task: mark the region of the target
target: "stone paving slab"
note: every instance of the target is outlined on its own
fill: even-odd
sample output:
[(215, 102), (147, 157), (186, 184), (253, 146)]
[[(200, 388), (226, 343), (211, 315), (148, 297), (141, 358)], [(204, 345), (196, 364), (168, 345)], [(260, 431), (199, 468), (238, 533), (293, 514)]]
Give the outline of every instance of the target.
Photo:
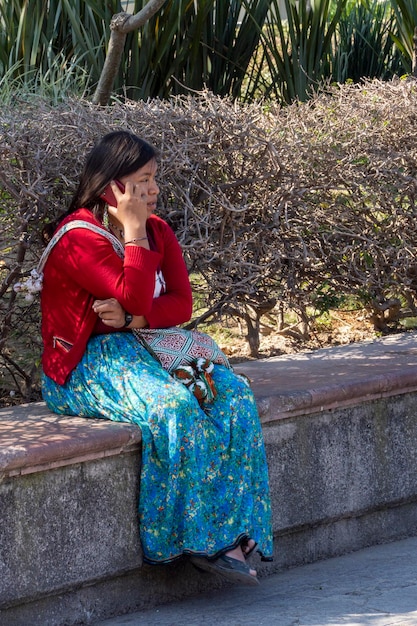
[(417, 626), (417, 536), (381, 546), (375, 546), (343, 556), (291, 569), (262, 579), (260, 587), (231, 586), (221, 590), (142, 612), (98, 622), (96, 626), (284, 626)]

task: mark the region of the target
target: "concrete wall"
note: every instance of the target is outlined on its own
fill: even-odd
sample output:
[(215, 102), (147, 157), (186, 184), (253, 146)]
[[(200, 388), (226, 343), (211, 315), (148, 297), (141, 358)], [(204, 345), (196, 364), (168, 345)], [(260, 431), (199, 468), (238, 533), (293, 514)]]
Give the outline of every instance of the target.
[(139, 463), (138, 454), (132, 453), (46, 471), (5, 479), (0, 485), (1, 532), (0, 595), (2, 605), (11, 605), (24, 599), (33, 600), (56, 590), (69, 589), (86, 581), (100, 580), (117, 572), (129, 571), (141, 567), (142, 561), (138, 537), (136, 505), (138, 486)]
[(411, 393), (360, 404), (347, 408), (287, 419), (264, 427), (264, 433), (268, 454), (272, 492), (276, 561), (277, 566), (285, 566), (309, 562), (417, 533), (417, 395)]

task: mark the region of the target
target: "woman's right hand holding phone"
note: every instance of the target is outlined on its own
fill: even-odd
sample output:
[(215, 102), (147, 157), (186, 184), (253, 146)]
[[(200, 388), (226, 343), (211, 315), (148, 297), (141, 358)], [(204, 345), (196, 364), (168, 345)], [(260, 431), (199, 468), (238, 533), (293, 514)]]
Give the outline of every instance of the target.
[(117, 207), (109, 206), (108, 208), (109, 214), (114, 216), (123, 228), (125, 243), (131, 242), (144, 247), (148, 247), (148, 242), (146, 234), (146, 223), (148, 216), (148, 202), (149, 200), (146, 183), (134, 183), (128, 180), (124, 184), (125, 186), (124, 193), (113, 180), (110, 184), (117, 202)]

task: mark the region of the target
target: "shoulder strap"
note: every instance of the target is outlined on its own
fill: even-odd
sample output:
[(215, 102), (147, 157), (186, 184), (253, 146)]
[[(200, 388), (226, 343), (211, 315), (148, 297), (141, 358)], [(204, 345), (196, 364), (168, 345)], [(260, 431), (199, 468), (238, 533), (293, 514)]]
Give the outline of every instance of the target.
[(42, 288), (43, 276), (43, 270), (49, 255), (52, 249), (65, 233), (75, 228), (85, 228), (103, 236), (110, 241), (116, 253), (122, 258), (124, 258), (124, 247), (117, 238), (106, 230), (92, 223), (82, 220), (73, 220), (61, 227), (53, 236), (42, 254), (37, 267), (30, 272), (30, 276), (14, 284), (14, 290), (17, 292), (26, 292), (25, 299), (29, 301), (33, 300), (35, 294), (40, 292)]
[(42, 273), (48, 257), (52, 249), (65, 233), (75, 228), (85, 228), (105, 237), (111, 242), (116, 253), (123, 259), (124, 253), (124, 248), (117, 238), (106, 230), (94, 224), (84, 220), (74, 220), (67, 223), (58, 230), (53, 236), (44, 251), (39, 261), (37, 268), (38, 274)]

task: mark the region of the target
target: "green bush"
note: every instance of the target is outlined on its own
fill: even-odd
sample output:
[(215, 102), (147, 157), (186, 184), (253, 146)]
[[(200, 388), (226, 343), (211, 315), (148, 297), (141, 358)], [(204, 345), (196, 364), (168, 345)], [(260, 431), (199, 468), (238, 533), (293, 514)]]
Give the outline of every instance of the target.
[(394, 12), (391, 8), (391, 3), (378, 0), (364, 0), (349, 5), (341, 16), (334, 41), (334, 56), (332, 60), (332, 80), (343, 83), (349, 80), (358, 82), (365, 77), (385, 80), (405, 74), (407, 70), (404, 57), (394, 43), (398, 38), (397, 19)]
[[(384, 79), (411, 71), (414, 26), (417, 22), (415, 3), (410, 0), (394, 0), (383, 2), (368, 0), (347, 4), (347, 0), (284, 0), (285, 13), (278, 0), (202, 0), (198, 2), (169, 0), (141, 29), (128, 34), (119, 72), (114, 87), (114, 97), (145, 100), (199, 92), (206, 89), (217, 95), (247, 102), (272, 99), (282, 104), (305, 99), (333, 80), (341, 82), (373, 77)], [(91, 97), (101, 73), (109, 40), (111, 17), (125, 6), (118, 0), (51, 0), (47, 3), (43, 0), (0, 0), (0, 85), (3, 93), (10, 95), (23, 85), (27, 92), (40, 91), (56, 102), (72, 95)], [(148, 0), (135, 0), (132, 10), (136, 14)]]

